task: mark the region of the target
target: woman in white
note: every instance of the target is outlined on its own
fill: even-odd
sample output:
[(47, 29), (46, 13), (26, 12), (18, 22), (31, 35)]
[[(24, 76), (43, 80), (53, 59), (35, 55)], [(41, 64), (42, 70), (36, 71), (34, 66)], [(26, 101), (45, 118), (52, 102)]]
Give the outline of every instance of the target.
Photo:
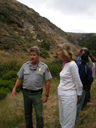
[(72, 53), (69, 43), (65, 43), (63, 44), (59, 44), (57, 47), (58, 51), (57, 53), (59, 58), (62, 59), (63, 59), (64, 63), (63, 64), (62, 71), (60, 73), (60, 83), (58, 87), (58, 91), (59, 107), (59, 113), (60, 123), (62, 128), (74, 128), (76, 115), (76, 111), (77, 99), (78, 101), (81, 94), (82, 96), (82, 85), (78, 72), (78, 68), (76, 64), (73, 60), (72, 57)]

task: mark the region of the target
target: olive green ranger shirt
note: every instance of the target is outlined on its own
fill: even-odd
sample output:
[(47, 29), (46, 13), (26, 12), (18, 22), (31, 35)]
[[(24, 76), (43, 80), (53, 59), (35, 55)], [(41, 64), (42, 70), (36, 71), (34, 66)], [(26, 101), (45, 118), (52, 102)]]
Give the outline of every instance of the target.
[(29, 61), (25, 63), (24, 62), (23, 66), (22, 66), (17, 74), (19, 78), (24, 80), (23, 83), (23, 89), (34, 90), (38, 90), (43, 88), (43, 81), (46, 81), (52, 78), (52, 77), (47, 65), (44, 63), (39, 61), (37, 65), (35, 67), (33, 66), (31, 61)]

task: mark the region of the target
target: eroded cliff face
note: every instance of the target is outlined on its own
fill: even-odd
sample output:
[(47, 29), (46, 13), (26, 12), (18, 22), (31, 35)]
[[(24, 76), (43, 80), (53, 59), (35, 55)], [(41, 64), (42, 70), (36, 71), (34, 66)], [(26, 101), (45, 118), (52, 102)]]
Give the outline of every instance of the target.
[(72, 46), (72, 48), (74, 53), (77, 52), (78, 46), (76, 43), (76, 41), (65, 32), (63, 31), (52, 23), (47, 19), (44, 17), (42, 17), (34, 10), (26, 6), (15, 0), (0, 0), (0, 50), (6, 50), (23, 51), (27, 52), (31, 46), (36, 45), (38, 46), (44, 41), (48, 43), (49, 43), (51, 51), (54, 49), (56, 49), (57, 44), (60, 43), (67, 43), (69, 42)]

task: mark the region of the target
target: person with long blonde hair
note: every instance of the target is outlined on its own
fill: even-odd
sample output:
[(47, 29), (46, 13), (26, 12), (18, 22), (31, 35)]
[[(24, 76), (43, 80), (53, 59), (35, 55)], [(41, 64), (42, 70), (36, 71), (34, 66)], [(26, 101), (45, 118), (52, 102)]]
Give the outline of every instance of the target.
[(79, 76), (77, 64), (73, 61), (73, 57), (72, 56), (73, 54), (69, 43), (62, 43), (64, 44), (59, 44), (57, 47), (58, 51), (57, 53), (59, 58), (62, 59), (63, 59), (64, 63), (63, 64), (62, 71), (60, 73), (60, 83), (58, 87), (58, 91), (59, 107), (59, 115), (60, 123), (62, 128), (74, 128), (76, 115), (76, 110), (77, 100), (79, 100), (79, 98), (82, 94), (82, 84)]

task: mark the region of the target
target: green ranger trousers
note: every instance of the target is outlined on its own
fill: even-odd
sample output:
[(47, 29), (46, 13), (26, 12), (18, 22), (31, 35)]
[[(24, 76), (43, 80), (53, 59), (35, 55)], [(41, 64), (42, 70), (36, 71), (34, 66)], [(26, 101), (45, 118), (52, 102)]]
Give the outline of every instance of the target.
[(36, 116), (36, 128), (43, 128), (43, 124), (42, 109), (43, 109), (42, 106), (42, 101), (40, 100), (41, 98), (41, 92), (28, 92), (25, 90), (21, 91), (23, 92), (24, 103), (25, 115), (26, 124), (26, 128), (33, 128), (32, 115), (32, 107), (33, 105), (35, 110)]

